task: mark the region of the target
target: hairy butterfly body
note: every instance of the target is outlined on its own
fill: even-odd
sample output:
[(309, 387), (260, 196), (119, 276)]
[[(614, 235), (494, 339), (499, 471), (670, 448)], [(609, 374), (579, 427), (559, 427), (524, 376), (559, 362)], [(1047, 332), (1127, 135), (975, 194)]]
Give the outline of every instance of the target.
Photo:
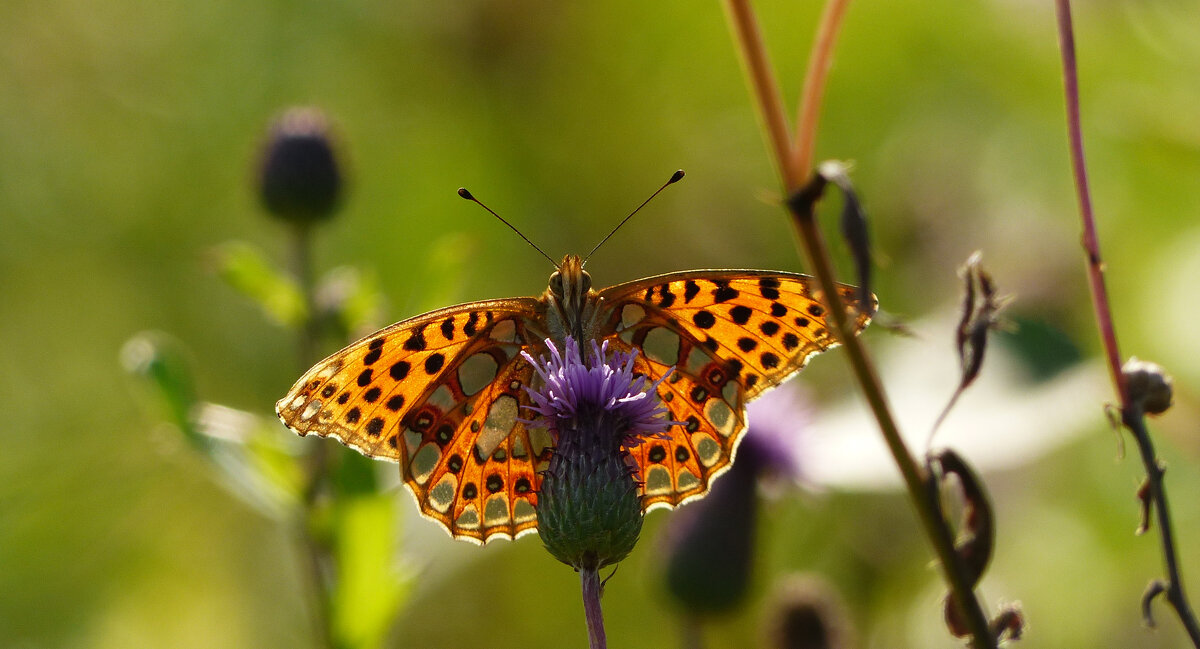
[[(713, 479), (729, 467), (746, 426), (745, 403), (798, 372), (812, 355), (836, 345), (811, 277), (792, 273), (751, 270), (695, 270), (647, 278), (595, 291), (579, 257), (565, 256), (543, 297), (482, 301), (449, 307), (404, 320), (356, 342), (312, 367), (275, 406), (280, 419), (297, 434), (332, 437), (368, 456), (400, 462), (402, 476), (424, 516), (439, 522), (455, 537), (482, 543), (494, 538), (512, 538), (536, 529), (537, 490), (553, 449), (550, 432), (521, 423), (529, 400), (524, 388), (537, 378), (533, 367), (520, 354), (524, 349), (536, 357), (545, 351), (546, 338), (562, 348), (568, 335), (583, 344), (592, 339), (637, 352), (636, 369), (653, 380), (676, 368), (657, 391), (671, 418), (684, 424), (670, 427), (667, 439), (654, 438), (630, 450), (642, 478), (642, 508), (671, 507), (706, 493)], [(855, 304), (855, 288), (839, 285), (842, 301)], [(867, 312), (854, 314), (856, 334), (870, 323)]]

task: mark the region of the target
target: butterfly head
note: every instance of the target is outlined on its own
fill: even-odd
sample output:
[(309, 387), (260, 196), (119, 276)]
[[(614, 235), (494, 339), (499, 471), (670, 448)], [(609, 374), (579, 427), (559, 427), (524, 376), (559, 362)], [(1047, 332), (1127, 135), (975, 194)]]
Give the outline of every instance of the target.
[(584, 339), (583, 326), (586, 320), (589, 295), (592, 293), (590, 276), (583, 268), (583, 260), (575, 255), (566, 255), (549, 279), (548, 300), (561, 319), (567, 333), (579, 339)]

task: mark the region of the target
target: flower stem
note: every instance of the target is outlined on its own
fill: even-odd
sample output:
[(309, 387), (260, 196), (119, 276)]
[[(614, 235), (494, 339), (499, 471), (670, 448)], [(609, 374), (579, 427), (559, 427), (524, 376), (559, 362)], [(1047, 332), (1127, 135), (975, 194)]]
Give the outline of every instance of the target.
[[(306, 483), (303, 494), (302, 507), (297, 525), (303, 548), (305, 569), (307, 570), (314, 629), (320, 647), (333, 648), (335, 644), (332, 628), (333, 559), (328, 549), (315, 534), (312, 525), (317, 513), (318, 498), (325, 482), (327, 450), (327, 444), (311, 444), (308, 451)], [(298, 280), (306, 307), (306, 317), (297, 342), (298, 356), (301, 368), (306, 368), (314, 362), (319, 341), (319, 319), (316, 312), (315, 273), (312, 257), (312, 225), (301, 221), (293, 227), (293, 271)]]
[(1074, 38), (1069, 0), (1056, 0), (1060, 44), (1063, 67), (1063, 77), (1071, 162), (1079, 202), (1083, 230), (1082, 243), (1088, 259), (1089, 281), (1096, 318), (1105, 350), (1111, 377), (1123, 405), (1127, 403), (1128, 399), (1106, 287), (1085, 162), (1082, 137)]
[(841, 24), (849, 4), (849, 0), (829, 0), (824, 9), (810, 55), (803, 86), (792, 155), (792, 168), (802, 171), (812, 168), (819, 111), (828, 73), (832, 63), (832, 53)]
[(700, 619), (694, 615), (685, 615), (681, 621), (681, 649), (703, 649), (702, 627)]
[(769, 62), (756, 16), (748, 0), (725, 0), (725, 5), (736, 41), (741, 47), (742, 60), (753, 89), (763, 124), (774, 152), (774, 158), (780, 166), (780, 174), (786, 178), (792, 175), (787, 119), (781, 108), (783, 104), (782, 95)]
[[(1069, 0), (1055, 0), (1061, 53), (1071, 161), (1080, 209), (1090, 288), (1099, 331), (1109, 366), (1109, 371), (1121, 405), (1122, 422), (1135, 438), (1146, 470), (1149, 495), (1159, 522), (1160, 536), (1167, 578), (1165, 593), (1194, 646), (1200, 648), (1200, 627), (1184, 590), (1178, 563), (1172, 524), (1163, 477), (1164, 470), (1157, 456), (1145, 422), (1145, 415), (1140, 405), (1132, 401), (1122, 372), (1119, 349), (1104, 277), (1104, 269), (1091, 199), (1082, 140), (1076, 54), (1070, 4)], [(1143, 602), (1148, 621), (1149, 602)], [(1157, 583), (1151, 586), (1155, 591), (1163, 585)]]
[(602, 591), (602, 587), (598, 568), (581, 568), (579, 572), (581, 581), (584, 610), (588, 631), (590, 649), (606, 649), (607, 644), (600, 599)]
[[(982, 649), (996, 646), (984, 614), (955, 553), (952, 534), (926, 494), (925, 476), (903, 441), (878, 375), (864, 346), (852, 333), (845, 311), (840, 304), (828, 304), (839, 340), (845, 347), (852, 369), (904, 480), (908, 493), (938, 557), (954, 600), (963, 613), (971, 632), (973, 648)], [(785, 189), (791, 195), (803, 187), (808, 168), (800, 167), (801, 155), (779, 144), (781, 137), (786, 140), (787, 125), (781, 97), (770, 72), (764, 45), (749, 0), (726, 0), (727, 12), (734, 24), (734, 31), (770, 140), (774, 143), (775, 157)], [(810, 210), (807, 214), (795, 214), (793, 221), (803, 248), (827, 302), (838, 301), (830, 256)], [(846, 8), (842, 6), (827, 9), (821, 24), (823, 32), (816, 40), (816, 55), (826, 60), (810, 62), (810, 70), (826, 70), (832, 49), (833, 35)], [(801, 113), (806, 116), (798, 142), (807, 143), (809, 157), (815, 132), (817, 105), (822, 95), (823, 71), (819, 78), (810, 80), (804, 99), (810, 104)]]

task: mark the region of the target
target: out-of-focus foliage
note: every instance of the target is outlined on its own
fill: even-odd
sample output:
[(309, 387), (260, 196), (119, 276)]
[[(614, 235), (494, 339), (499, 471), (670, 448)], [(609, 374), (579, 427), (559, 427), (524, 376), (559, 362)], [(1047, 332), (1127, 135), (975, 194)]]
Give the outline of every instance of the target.
[[(295, 102), (320, 106), (336, 121), (350, 156), (345, 209), (315, 235), (319, 270), (350, 264), (364, 270), (360, 322), (344, 324), (347, 336), (381, 310), (390, 321), (455, 301), (541, 293), (550, 268), (501, 224), (453, 194), (464, 185), (551, 253), (584, 252), (677, 167), (689, 173), (601, 249), (587, 266), (600, 286), (685, 267), (756, 267), (801, 270), (763, 143), (719, 4), (687, 2), (235, 3), (152, 3), (13, 0), (0, 5), (0, 345), (0, 386), (8, 406), (0, 437), (0, 645), (62, 647), (309, 646), (311, 631), (292, 534), (213, 480), (213, 466), (159, 420), (185, 426), (183, 399), (219, 403), (257, 417), (282, 454), (296, 441), (270, 418), (271, 406), (299, 374), (294, 337), (215, 275), (211, 252), (229, 239), (245, 241), (273, 264), (285, 258), (289, 240), (281, 223), (261, 217), (252, 184), (262, 132), (276, 111)], [(1097, 355), (1069, 174), (1051, 5), (1019, 1), (902, 3), (861, 1), (851, 5), (822, 115), (817, 156), (854, 160), (853, 179), (871, 219), (881, 306), (910, 320), (957, 302), (956, 266), (980, 247), (997, 282), (1018, 298), (1005, 312), (1028, 327), (996, 338), (1028, 359), (1031, 391), (1050, 357), (1068, 364)], [(1084, 130), (1119, 332), (1125, 352), (1162, 363), (1175, 378), (1175, 408), (1153, 424), (1166, 462), (1185, 575), (1200, 569), (1200, 484), (1196, 431), (1200, 304), (1191, 297), (1200, 271), (1200, 126), (1200, 10), (1180, 0), (1077, 2)], [(1022, 468), (983, 476), (996, 509), (997, 545), (982, 589), (989, 602), (1018, 597), (1030, 622), (1025, 647), (1175, 647), (1183, 640), (1164, 614), (1155, 634), (1141, 628), (1137, 598), (1161, 565), (1155, 540), (1136, 537), (1138, 462), (1119, 461), (1099, 403), (1059, 403), (1095, 415), (1080, 439)], [(389, 633), (391, 645), (417, 647), (582, 645), (585, 637), (577, 581), (532, 539), (477, 548), (455, 543), (417, 515), (407, 494), (338, 510), (345, 526), (370, 525), (389, 506), (402, 512), (402, 549), (338, 547), (367, 571), (406, 556), (416, 580), (384, 594), (351, 579), (342, 594), (346, 607), (411, 602)], [(830, 492), (769, 503), (761, 521), (758, 583), (746, 608), (709, 628), (711, 646), (744, 646), (755, 639), (771, 576), (817, 571), (840, 590), (864, 646), (952, 647), (940, 620), (941, 585), (910, 510), (898, 494)], [(603, 602), (612, 646), (672, 646), (676, 641), (654, 541), (669, 513), (650, 514), (641, 543), (609, 585)], [(118, 358), (127, 340), (143, 330), (170, 331), (195, 371), (190, 379), (158, 373), (182, 399), (165, 411), (149, 408)], [(797, 96), (818, 4), (771, 1), (758, 8), (788, 99)], [(835, 352), (815, 361), (799, 379), (811, 387), (818, 407), (857, 397)], [(379, 634), (380, 616), (364, 615), (346, 634)], [(822, 214), (831, 240), (837, 235), (833, 203)], [(283, 301), (276, 319), (296, 318), (295, 301)], [(886, 332), (867, 332), (873, 348), (891, 344)], [(840, 248), (839, 268), (849, 277), (852, 261)]]

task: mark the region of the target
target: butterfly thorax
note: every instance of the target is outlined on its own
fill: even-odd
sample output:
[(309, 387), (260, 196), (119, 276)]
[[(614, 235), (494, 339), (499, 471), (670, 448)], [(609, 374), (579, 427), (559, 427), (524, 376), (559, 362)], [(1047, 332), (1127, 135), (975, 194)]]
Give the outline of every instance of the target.
[(547, 306), (546, 312), (547, 326), (551, 339), (560, 344), (564, 343), (567, 335), (578, 341), (593, 339), (594, 322), (598, 303), (598, 293), (591, 288), (591, 279), (589, 274), (583, 270), (583, 259), (574, 255), (566, 255), (556, 271), (550, 276), (548, 288), (543, 298)]

